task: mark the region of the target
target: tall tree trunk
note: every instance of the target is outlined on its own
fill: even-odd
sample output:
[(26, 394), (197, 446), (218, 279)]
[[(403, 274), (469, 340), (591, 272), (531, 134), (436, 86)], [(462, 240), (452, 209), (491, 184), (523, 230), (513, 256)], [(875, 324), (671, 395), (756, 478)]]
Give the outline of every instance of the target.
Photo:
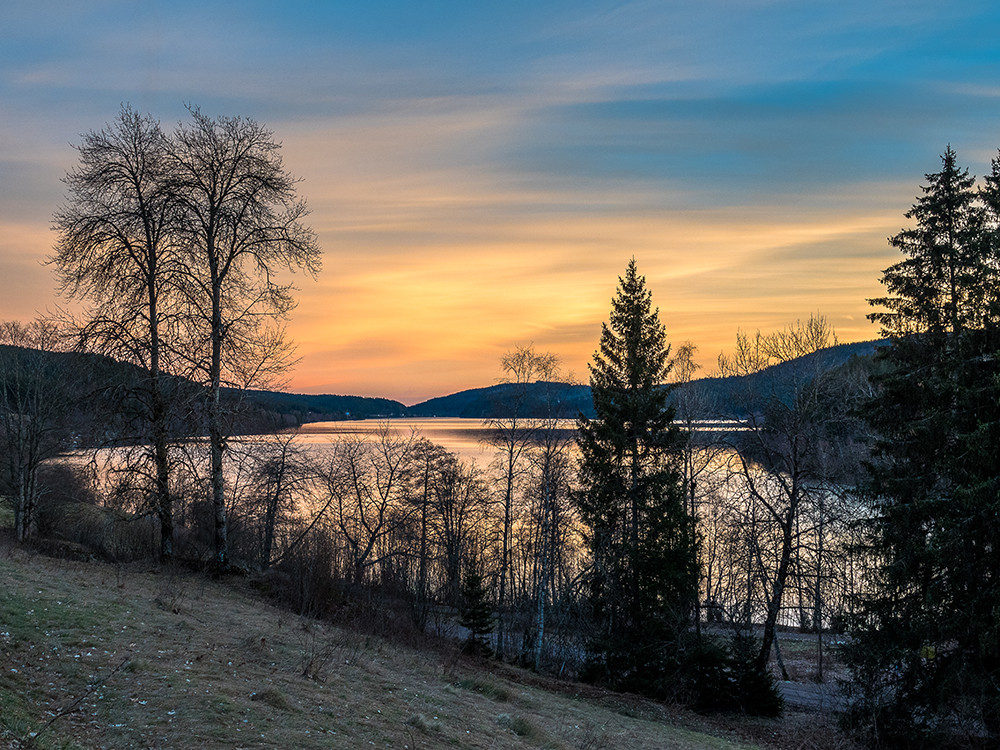
[(172, 498), (169, 487), (169, 470), (167, 441), (163, 430), (157, 429), (154, 436), (154, 456), (156, 476), (156, 484), (155, 488), (158, 520), (160, 525), (160, 554), (161, 560), (168, 560), (172, 558), (174, 553), (173, 545), (174, 539), (173, 511)]
[(29, 499), (27, 495), (23, 473), (19, 473), (18, 480), (17, 496), (15, 508), (15, 516), (16, 536), (18, 542), (24, 542), (28, 535), (30, 519), (30, 513)]
[(508, 461), (503, 512), (504, 512), (502, 535), (501, 565), (499, 574), (497, 606), (497, 656), (501, 659), (505, 658), (507, 634), (505, 612), (507, 589), (507, 580), (509, 576), (510, 560), (510, 543), (512, 528), (512, 524), (515, 460), (513, 447), (508, 454)]
[(539, 572), (537, 584), (536, 603), (536, 631), (534, 647), (534, 667), (537, 672), (540, 668), (545, 630), (545, 600), (550, 578), (549, 547), (549, 541), (550, 520), (552, 513), (552, 496), (551, 479), (547, 478), (543, 481), (542, 527), (540, 534)]
[(212, 496), (214, 515), (214, 563), (221, 572), (229, 567), (228, 530), (228, 521), (225, 500), (225, 483), (223, 471), (223, 455), (225, 448), (225, 437), (222, 422), (221, 395), (221, 357), (224, 332), (221, 311), (221, 295), (220, 284), (214, 280), (218, 275), (213, 268), (212, 326), (209, 417), (209, 436), (210, 448)]
[(420, 548), (418, 566), (418, 571), (416, 611), (416, 619), (418, 627), (422, 633), (426, 627), (428, 611), (427, 571), (428, 561), (428, 520), (430, 469), (427, 461), (425, 462), (424, 471), (423, 492), (421, 500), (420, 539)]
[(789, 572), (792, 549), (792, 520), (795, 511), (791, 511), (788, 517), (781, 522), (782, 534), (782, 541), (781, 554), (772, 594), (767, 603), (767, 610), (763, 633), (763, 640), (757, 660), (757, 667), (762, 670), (766, 669), (768, 659), (775, 637), (776, 623), (780, 610), (785, 585)]
[(169, 560), (173, 555), (174, 532), (172, 499), (169, 484), (169, 452), (166, 423), (167, 419), (165, 400), (162, 390), (163, 384), (158, 359), (158, 348), (154, 343), (152, 356), (151, 379), (152, 401), (151, 418), (153, 430), (153, 447), (155, 471), (155, 496), (156, 512), (160, 526), (160, 560)]

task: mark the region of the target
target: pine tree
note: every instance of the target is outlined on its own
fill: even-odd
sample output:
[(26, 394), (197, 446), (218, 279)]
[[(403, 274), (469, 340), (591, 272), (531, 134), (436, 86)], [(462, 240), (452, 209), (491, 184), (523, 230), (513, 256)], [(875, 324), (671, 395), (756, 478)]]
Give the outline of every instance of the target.
[(590, 576), (590, 590), (597, 632), (590, 646), (589, 677), (613, 686), (653, 694), (670, 692), (670, 677), (678, 667), (678, 655), (696, 599), (696, 561), (679, 464), (682, 445), (665, 384), (670, 365), (665, 330), (633, 258), (620, 282), (608, 323), (603, 325), (600, 346), (589, 369), (596, 419), (580, 421), (578, 441), (582, 456), (578, 508), (588, 531), (593, 564)]
[(870, 314), (869, 318), (881, 325), (885, 336), (901, 339), (912, 333), (940, 336), (982, 327), (987, 309), (980, 294), (990, 275), (990, 255), (984, 242), (984, 214), (974, 187), (975, 179), (958, 166), (956, 153), (949, 146), (942, 156), (941, 172), (925, 175), (928, 185), (922, 187), (923, 194), (905, 216), (916, 221), (917, 227), (902, 230), (888, 242), (908, 257), (885, 270), (882, 282), (889, 292), (888, 296), (870, 300), (870, 304), (887, 309)]
[(489, 656), (492, 652), (488, 640), (494, 628), (494, 616), (489, 600), (489, 593), (484, 582), (478, 559), (471, 557), (465, 563), (461, 589), (461, 599), (459, 611), (459, 624), (469, 631), (464, 648), (466, 652), (474, 655)]
[(864, 412), (877, 437), (866, 493), (874, 503), (873, 551), (880, 562), (876, 593), (866, 602), (848, 655), (859, 693), (858, 716), (878, 728), (882, 741), (908, 746), (918, 741), (942, 741), (940, 736), (957, 731), (1000, 738), (1000, 466), (996, 463), (1000, 444), (1000, 326), (994, 301), (1000, 288), (996, 246), (987, 223), (997, 170), (981, 196), (974, 190), (974, 179), (957, 167), (955, 153), (949, 148), (942, 157), (942, 171), (928, 175), (924, 193), (906, 216), (917, 223), (889, 240), (908, 257), (885, 270), (882, 281), (891, 295), (870, 302), (886, 309), (870, 315), (893, 342), (880, 353), (881, 375), (876, 378), (877, 391)]

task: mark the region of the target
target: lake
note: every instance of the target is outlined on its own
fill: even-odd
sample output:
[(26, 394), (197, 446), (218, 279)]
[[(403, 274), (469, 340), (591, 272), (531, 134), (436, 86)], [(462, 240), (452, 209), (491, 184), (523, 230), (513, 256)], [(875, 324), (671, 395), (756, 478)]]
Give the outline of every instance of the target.
[[(338, 436), (349, 435), (371, 436), (378, 432), (384, 425), (388, 425), (402, 436), (407, 436), (412, 431), (466, 460), (485, 467), (493, 458), (497, 451), (486, 443), (490, 431), (481, 420), (464, 418), (402, 418), (386, 420), (362, 420), (307, 423), (295, 431), (300, 443), (320, 448)], [(575, 421), (563, 419), (558, 430), (570, 438), (575, 430)]]

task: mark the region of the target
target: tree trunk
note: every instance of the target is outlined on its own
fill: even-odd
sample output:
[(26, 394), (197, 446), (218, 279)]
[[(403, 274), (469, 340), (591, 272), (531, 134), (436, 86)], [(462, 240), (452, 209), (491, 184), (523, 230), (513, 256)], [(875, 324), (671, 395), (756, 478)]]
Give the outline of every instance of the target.
[(542, 515), (542, 526), (540, 534), (539, 573), (537, 584), (536, 619), (536, 630), (534, 648), (534, 669), (539, 672), (543, 648), (545, 628), (545, 600), (549, 579), (549, 534), (552, 503), (550, 479), (544, 480)]
[(416, 619), (418, 627), (422, 633), (426, 627), (428, 612), (428, 602), (427, 581), (428, 547), (427, 543), (428, 531), (429, 483), (429, 466), (425, 465), (423, 493), (421, 504), (420, 535), (420, 547), (418, 567), (417, 595), (416, 600)]
[(18, 488), (18, 493), (15, 506), (15, 515), (16, 537), (18, 542), (24, 542), (28, 535), (29, 521), (30, 523), (28, 500), (26, 496), (23, 478), (19, 477)]
[(153, 402), (152, 406), (153, 444), (155, 471), (155, 494), (156, 512), (160, 526), (160, 558), (165, 561), (172, 558), (174, 535), (172, 499), (169, 486), (169, 457), (166, 430), (166, 410), (162, 390), (161, 376), (156, 365), (152, 377)]
[(497, 623), (496, 630), (497, 646), (496, 651), (498, 658), (503, 659), (506, 652), (506, 641), (507, 637), (505, 611), (507, 588), (510, 564), (510, 542), (512, 527), (512, 514), (515, 462), (513, 447), (508, 454), (508, 460), (504, 504), (504, 515), (502, 533), (501, 567), (499, 573), (497, 607)]
[(781, 523), (782, 531), (782, 544), (781, 555), (772, 595), (769, 599), (763, 633), (763, 641), (757, 660), (757, 667), (762, 670), (766, 669), (769, 654), (775, 637), (776, 623), (780, 611), (783, 593), (789, 570), (792, 550), (792, 524), (790, 519), (786, 519)]
[[(223, 471), (223, 455), (225, 448), (225, 438), (222, 426), (221, 401), (221, 360), (224, 331), (222, 322), (221, 305), (221, 283), (217, 280), (217, 271), (213, 268), (212, 326), (209, 417), (209, 439), (210, 443), (212, 496), (214, 515), (214, 561), (218, 571), (225, 571), (229, 565), (228, 534), (228, 522), (225, 501), (225, 483)], [(210, 257), (214, 257), (214, 252), (210, 251)]]

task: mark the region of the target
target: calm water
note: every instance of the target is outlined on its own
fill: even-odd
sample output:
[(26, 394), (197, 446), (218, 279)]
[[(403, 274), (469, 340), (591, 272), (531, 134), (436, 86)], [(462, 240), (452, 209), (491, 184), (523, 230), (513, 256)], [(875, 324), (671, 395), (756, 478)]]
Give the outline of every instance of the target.
[[(319, 448), (328, 444), (339, 435), (356, 435), (367, 436), (375, 435), (385, 424), (405, 437), (412, 431), (456, 454), (466, 461), (474, 461), (481, 466), (488, 464), (495, 454), (495, 449), (486, 443), (490, 431), (481, 420), (458, 418), (408, 418), (404, 419), (340, 421), (305, 424), (297, 430), (299, 442)], [(567, 419), (560, 429), (569, 435), (575, 428), (575, 422)]]

